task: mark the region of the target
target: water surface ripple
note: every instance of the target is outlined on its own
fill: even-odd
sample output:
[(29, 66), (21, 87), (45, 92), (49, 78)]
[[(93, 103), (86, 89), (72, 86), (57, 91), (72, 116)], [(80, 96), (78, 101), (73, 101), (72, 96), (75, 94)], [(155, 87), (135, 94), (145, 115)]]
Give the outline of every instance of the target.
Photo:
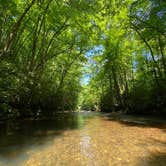
[(51, 120), (25, 121), (23, 122), (0, 124), (0, 166), (166, 166), (166, 127), (158, 125), (141, 125), (138, 123), (129, 123), (124, 121), (114, 120), (107, 115), (103, 115), (94, 113), (73, 113), (69, 114), (62, 114), (57, 118)]

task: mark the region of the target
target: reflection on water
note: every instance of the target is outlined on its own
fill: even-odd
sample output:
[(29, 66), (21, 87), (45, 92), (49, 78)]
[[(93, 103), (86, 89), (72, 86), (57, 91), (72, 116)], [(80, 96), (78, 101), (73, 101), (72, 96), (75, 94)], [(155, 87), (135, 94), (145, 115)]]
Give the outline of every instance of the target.
[(55, 116), (55, 118), (47, 120), (35, 120), (17, 121), (13, 121), (2, 123), (0, 125), (0, 156), (2, 161), (2, 157), (9, 159), (11, 159), (16, 158), (26, 150), (31, 149), (35, 146), (40, 145), (44, 146), (43, 145), (49, 141), (54, 140), (52, 139), (56, 137), (60, 137), (60, 136), (64, 130), (78, 129), (82, 127), (86, 123), (89, 118), (94, 117), (92, 116), (94, 115), (86, 113), (60, 113)]
[[(100, 116), (100, 114), (90, 113), (64, 113), (62, 114), (58, 114), (53, 120), (30, 120), (0, 124), (0, 166), (17, 166), (22, 165), (29, 166), (33, 165), (54, 166), (64, 165), (69, 166), (82, 166), (86, 165), (91, 166), (119, 165), (136, 166), (143, 165), (148, 166), (149, 164), (153, 166), (161, 165), (165, 166), (166, 156), (166, 137), (165, 128), (154, 127), (148, 126), (144, 127), (139, 125), (131, 125), (112, 120), (107, 116)], [(153, 157), (156, 156), (160, 156), (160, 161)]]

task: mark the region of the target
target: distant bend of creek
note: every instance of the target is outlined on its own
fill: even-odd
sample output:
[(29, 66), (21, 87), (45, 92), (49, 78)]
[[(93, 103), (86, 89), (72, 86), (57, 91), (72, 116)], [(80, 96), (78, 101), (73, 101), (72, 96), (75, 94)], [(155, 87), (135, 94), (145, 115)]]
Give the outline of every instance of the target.
[(166, 125), (154, 125), (148, 124), (144, 125), (140, 119), (134, 119), (136, 123), (128, 123), (128, 121), (121, 121), (113, 118), (108, 114), (89, 112), (80, 112), (76, 113), (59, 113), (54, 119), (48, 120), (31, 120), (3, 122), (0, 123), (0, 166), (166, 166)]

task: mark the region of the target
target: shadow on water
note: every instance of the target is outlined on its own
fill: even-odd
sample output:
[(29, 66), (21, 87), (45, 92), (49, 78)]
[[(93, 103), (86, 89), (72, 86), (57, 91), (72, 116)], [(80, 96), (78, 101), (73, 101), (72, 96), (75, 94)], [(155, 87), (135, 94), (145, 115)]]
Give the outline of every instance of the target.
[(145, 127), (143, 128), (149, 127), (162, 129), (163, 132), (166, 132), (166, 121), (165, 117), (158, 117), (150, 116), (134, 115), (129, 115), (118, 113), (113, 114), (115, 113), (111, 114), (106, 114), (102, 115), (108, 120), (113, 121), (117, 121), (117, 122), (127, 126), (133, 127), (137, 126), (135, 127)]
[[(150, 128), (156, 128), (166, 133), (166, 122), (165, 117), (144, 116), (138, 115), (132, 115), (118, 114), (114, 113), (116, 114), (107, 114), (102, 116), (107, 120), (117, 122), (124, 125), (124, 126), (131, 127)], [(138, 166), (166, 166), (166, 152), (164, 152), (156, 150), (155, 152), (151, 152), (145, 157), (140, 157), (136, 160), (139, 161), (135, 164)], [(148, 144), (153, 146), (154, 145), (160, 147), (165, 147), (166, 145), (166, 141), (150, 137), (149, 139), (148, 137)]]
[(137, 165), (140, 166), (165, 166), (166, 164), (166, 153), (162, 152), (163, 153), (159, 152), (157, 153), (152, 153), (148, 156), (144, 158), (139, 158), (138, 161)]
[(40, 146), (45, 145), (43, 144), (52, 140), (56, 137), (60, 137), (63, 132), (63, 131), (67, 130), (78, 129), (84, 126), (88, 120), (89, 118), (93, 118), (94, 114), (84, 113), (60, 113), (55, 116), (55, 118), (47, 120), (36, 120), (14, 121), (10, 121), (0, 124), (0, 157), (7, 158), (15, 158), (27, 149), (27, 148), (35, 146)]

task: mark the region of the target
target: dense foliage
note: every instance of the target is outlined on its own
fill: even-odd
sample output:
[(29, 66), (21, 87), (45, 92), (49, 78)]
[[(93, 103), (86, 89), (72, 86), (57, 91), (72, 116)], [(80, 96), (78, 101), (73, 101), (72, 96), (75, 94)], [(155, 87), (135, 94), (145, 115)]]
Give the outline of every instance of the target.
[(96, 24), (100, 29), (100, 36), (101, 36), (97, 42), (98, 46), (102, 46), (102, 49), (98, 51), (94, 48), (91, 54), (92, 59), (90, 64), (91, 68), (91, 78), (89, 83), (83, 92), (85, 95), (82, 100), (83, 108), (95, 109), (99, 108), (104, 111), (120, 110), (124, 110), (128, 112), (145, 113), (165, 113), (166, 101), (166, 64), (165, 59), (166, 47), (166, 4), (164, 1), (150, 0), (128, 1), (126, 0), (121, 3), (118, 1), (112, 1), (109, 8), (104, 9), (95, 20)]
[[(87, 109), (109, 111), (120, 109), (126, 110), (129, 112), (158, 112), (165, 111), (166, 101), (166, 63), (165, 59), (166, 47), (166, 2), (159, 0), (99, 0), (5, 0), (0, 0), (0, 101), (0, 114), (4, 116), (10, 113), (17, 116), (52, 115), (57, 111), (74, 110), (78, 108)], [(83, 76), (87, 74), (87, 67), (90, 79), (87, 85), (80, 84)]]

